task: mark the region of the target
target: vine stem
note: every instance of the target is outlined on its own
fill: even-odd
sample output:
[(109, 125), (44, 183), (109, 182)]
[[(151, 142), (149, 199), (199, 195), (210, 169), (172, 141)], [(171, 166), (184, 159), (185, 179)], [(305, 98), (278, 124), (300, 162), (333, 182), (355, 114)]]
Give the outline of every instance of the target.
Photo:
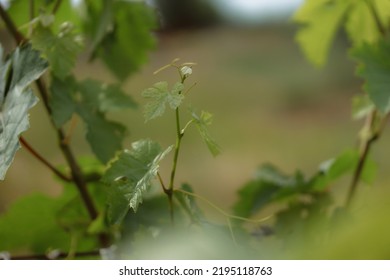
[(68, 177), (56, 168), (49, 162), (40, 154), (30, 145), (24, 137), (20, 137), (20, 141), (23, 146), (36, 158), (41, 162), (47, 167), (60, 178), (65, 181), (68, 182), (72, 182), (72, 179)]
[(357, 166), (354, 172), (352, 179), (347, 196), (346, 207), (349, 208), (354, 197), (356, 192), (357, 187), (361, 177), (365, 163), (367, 160), (370, 151), (372, 147), (373, 143), (379, 139), (384, 129), (388, 116), (384, 117), (378, 130), (374, 132), (374, 127), (376, 119), (378, 113), (376, 109), (368, 116), (369, 124), (369, 130), (371, 131), (372, 135), (362, 143), (362, 146)]
[[(50, 120), (54, 128), (57, 132), (57, 137), (59, 142), (59, 146), (71, 170), (72, 180), (76, 186), (91, 219), (94, 220), (98, 217), (98, 212), (95, 207), (93, 201), (88, 192), (87, 188), (87, 184), (83, 174), (70, 147), (66, 142), (66, 137), (63, 129), (55, 126), (52, 116), (52, 112), (49, 103), (49, 95), (43, 79), (39, 78), (36, 82), (37, 87), (40, 94), (41, 98)], [(8, 31), (9, 31), (18, 45), (28, 41), (17, 29), (14, 23), (2, 6), (0, 4), (0, 16), (4, 22)], [(100, 234), (99, 239), (102, 247), (109, 247), (109, 237), (105, 234)], [(56, 6), (60, 5), (61, 1), (57, 1)]]

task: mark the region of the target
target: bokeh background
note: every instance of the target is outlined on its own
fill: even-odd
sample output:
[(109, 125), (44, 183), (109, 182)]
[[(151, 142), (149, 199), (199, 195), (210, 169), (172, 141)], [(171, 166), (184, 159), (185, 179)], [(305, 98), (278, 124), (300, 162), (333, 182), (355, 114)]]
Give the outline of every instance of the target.
[[(186, 101), (187, 105), (213, 113), (214, 121), (210, 131), (223, 149), (222, 154), (213, 159), (195, 130), (191, 130), (184, 138), (177, 176), (177, 182), (189, 182), (199, 194), (205, 196), (224, 209), (229, 210), (237, 197), (236, 190), (250, 179), (259, 164), (271, 162), (287, 173), (292, 173), (298, 168), (310, 177), (317, 169), (320, 163), (357, 144), (357, 136), (362, 123), (351, 120), (351, 97), (361, 92), (362, 81), (354, 76), (355, 64), (347, 55), (348, 42), (343, 33), (338, 34), (326, 65), (320, 69), (314, 67), (305, 58), (294, 38), (297, 27), (290, 18), (303, 1), (283, 0), (275, 1), (257, 0), (185, 0), (157, 0), (148, 2), (158, 9), (161, 27), (154, 33), (158, 44), (142, 69), (125, 81), (123, 87), (139, 104), (138, 109), (111, 115), (113, 119), (122, 121), (129, 128), (129, 134), (123, 146), (130, 147), (130, 143), (144, 137), (159, 141), (163, 147), (174, 144), (175, 134), (174, 114), (170, 112), (162, 118), (144, 123), (142, 106), (146, 103), (141, 96), (142, 91), (156, 82), (166, 79), (171, 85), (179, 78), (172, 68), (153, 76), (155, 70), (177, 58), (182, 62), (197, 62), (187, 84), (196, 83)], [(61, 192), (61, 186), (51, 173), (26, 151), (22, 148), (17, 154), (4, 182), (0, 182), (0, 211), (4, 211), (18, 197), (37, 191), (55, 196)], [(30, 122), (31, 127), (24, 135), (35, 148), (58, 166), (64, 163), (56, 144), (56, 138), (41, 104), (39, 104), (31, 110)], [(372, 157), (379, 165), (376, 181), (373, 186), (363, 186), (358, 194), (363, 195), (373, 188), (384, 191), (390, 175), (387, 171), (390, 163), (385, 144), (389, 141), (390, 134), (386, 131), (374, 148)], [(74, 73), (81, 79), (89, 77), (114, 82), (114, 77), (98, 62), (88, 63), (86, 56), (81, 55)], [(84, 139), (84, 130), (80, 121), (72, 140), (72, 147), (78, 153), (86, 156), (92, 154)], [(344, 200), (349, 178), (344, 178), (333, 185), (334, 191), (340, 194), (340, 200)], [(163, 177), (167, 178), (172, 158), (167, 158), (161, 166)], [(3, 30), (1, 41), (5, 47), (12, 47), (12, 41)]]

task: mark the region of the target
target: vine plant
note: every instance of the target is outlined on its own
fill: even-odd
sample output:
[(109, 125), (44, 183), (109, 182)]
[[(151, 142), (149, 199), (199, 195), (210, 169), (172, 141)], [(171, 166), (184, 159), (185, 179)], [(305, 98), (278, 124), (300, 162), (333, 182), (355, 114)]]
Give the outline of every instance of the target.
[[(126, 129), (123, 125), (108, 119), (108, 113), (137, 106), (131, 97), (123, 92), (121, 83), (142, 65), (155, 42), (151, 32), (156, 26), (155, 14), (145, 3), (116, 0), (84, 0), (76, 10), (71, 6), (70, 1), (52, 0), (13, 0), (8, 10), (0, 5), (0, 15), (5, 27), (16, 43), (14, 48), (7, 56), (2, 48), (0, 54), (0, 179), (4, 180), (8, 169), (20, 144), (53, 173), (65, 185), (61, 197), (53, 198), (40, 194), (27, 196), (14, 203), (0, 219), (0, 249), (2, 258), (113, 258), (137, 256), (136, 241), (140, 239), (166, 241), (160, 236), (184, 229), (187, 238), (192, 238), (189, 232), (200, 229), (207, 233), (216, 233), (216, 240), (227, 238), (232, 253), (244, 248), (244, 257), (268, 257), (265, 244), (269, 235), (279, 237), (288, 247), (312, 242), (323, 242), (337, 215), (350, 210), (360, 181), (371, 183), (375, 175), (376, 165), (368, 158), (372, 147), (382, 134), (390, 111), (390, 45), (388, 35), (390, 26), (390, 6), (387, 0), (307, 0), (293, 18), (301, 25), (297, 35), (297, 40), (309, 60), (320, 66), (325, 63), (328, 50), (338, 28), (344, 26), (351, 41), (351, 55), (359, 64), (357, 74), (365, 80), (364, 93), (353, 100), (353, 114), (355, 118), (365, 118), (358, 148), (347, 150), (340, 155), (321, 164), (317, 173), (307, 179), (300, 171), (288, 176), (271, 164), (265, 164), (258, 169), (255, 177), (238, 190), (238, 201), (233, 205), (234, 214), (228, 214), (207, 199), (195, 193), (188, 184), (178, 185), (175, 179), (184, 137), (188, 129), (194, 125), (214, 157), (221, 149), (207, 131), (213, 117), (210, 113), (189, 108), (184, 115), (183, 104), (193, 86), (185, 86), (193, 71), (194, 63), (179, 64), (177, 59), (155, 72), (173, 68), (178, 73), (178, 81), (170, 89), (167, 82), (158, 82), (141, 93), (147, 102), (143, 110), (146, 123), (163, 115), (168, 107), (174, 111), (175, 144), (164, 149), (154, 140), (144, 139), (132, 143), (130, 149), (121, 148)], [(55, 167), (20, 134), (29, 128), (28, 111), (39, 101), (31, 89), (33, 83), (56, 133), (58, 147), (63, 156), (66, 167)], [(72, 73), (76, 59), (82, 52), (91, 60), (100, 59), (117, 78), (117, 82), (109, 84), (90, 78), (81, 80)], [(72, 148), (72, 131), (79, 120), (84, 124), (86, 138), (96, 158), (85, 158), (76, 155)], [(345, 205), (336, 205), (333, 201), (330, 187), (335, 180), (348, 172), (352, 177)], [(201, 200), (226, 217), (226, 225), (212, 224), (197, 206), (196, 200)], [(265, 206), (280, 202), (284, 206), (273, 214), (268, 225), (262, 224), (266, 219), (253, 219)], [(160, 174), (159, 166), (168, 153), (173, 154), (170, 175)], [(161, 194), (155, 194), (152, 187), (156, 182), (161, 186)], [(32, 254), (19, 256), (8, 253), (20, 251)], [(130, 240), (130, 247), (121, 245)]]

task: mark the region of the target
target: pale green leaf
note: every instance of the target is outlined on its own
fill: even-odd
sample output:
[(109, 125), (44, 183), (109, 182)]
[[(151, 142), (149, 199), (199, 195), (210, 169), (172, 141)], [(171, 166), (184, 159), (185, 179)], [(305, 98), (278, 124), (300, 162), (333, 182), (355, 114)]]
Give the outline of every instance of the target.
[(345, 26), (347, 33), (350, 38), (355, 45), (359, 45), (364, 42), (374, 42), (379, 39), (381, 35), (378, 29), (375, 21), (370, 10), (367, 5), (367, 1), (355, 1), (352, 6), (350, 12), (346, 21)]
[(201, 137), (206, 144), (209, 150), (213, 156), (215, 156), (219, 154), (221, 150), (219, 146), (214, 139), (213, 139), (208, 130), (208, 126), (211, 125), (212, 121), (212, 116), (210, 113), (202, 111), (200, 116), (198, 116), (193, 110), (192, 114), (192, 118), (196, 125)]
[(352, 100), (352, 115), (353, 119), (361, 119), (365, 117), (371, 113), (374, 109), (374, 105), (367, 95), (356, 95)]
[(147, 89), (142, 92), (142, 96), (147, 99), (152, 99), (145, 106), (144, 111), (145, 121), (148, 121), (152, 119), (163, 115), (167, 104), (173, 109), (178, 108), (184, 99), (184, 95), (180, 93), (184, 88), (184, 84), (177, 82), (174, 86), (170, 92), (168, 88), (168, 83), (164, 81), (156, 83), (153, 87)]
[(57, 34), (53, 33), (50, 28), (38, 24), (34, 29), (32, 36), (32, 43), (34, 48), (42, 52), (44, 57), (49, 61), (53, 75), (61, 79), (63, 79), (69, 75), (75, 64), (76, 58), (82, 49), (82, 45), (79, 39), (80, 37), (74, 32), (72, 27), (65, 27)]
[(365, 84), (364, 87), (375, 106), (381, 113), (386, 114), (390, 111), (390, 43), (382, 40), (374, 44), (364, 44), (353, 49), (351, 53), (354, 58), (358, 60), (359, 64), (357, 74), (365, 80)]
[(29, 86), (32, 82), (40, 77), (46, 69), (47, 65), (46, 61), (41, 58), (39, 52), (32, 50), (30, 45), (26, 45), (16, 49), (9, 60), (0, 68), (0, 76), (2, 80), (0, 84), (0, 157), (2, 160), (0, 164), (0, 180), (3, 180), (6, 172), (13, 160), (15, 154), (19, 147), (19, 135), (29, 127), (28, 114), (29, 109), (36, 104), (38, 99), (34, 96)]
[(144, 195), (150, 186), (152, 181), (157, 174), (159, 167), (159, 163), (166, 154), (173, 148), (171, 146), (162, 152), (160, 147), (157, 143), (150, 140), (140, 140), (132, 144), (132, 149), (121, 152), (111, 164), (101, 180), (108, 186), (108, 213), (109, 221), (114, 224), (120, 222), (124, 217), (130, 207), (136, 212), (143, 199)]
[(327, 57), (329, 48), (338, 29), (342, 22), (342, 20), (348, 10), (351, 1), (347, 0), (330, 1), (328, 0), (307, 0), (294, 16), (294, 20), (298, 23), (302, 25), (297, 33), (296, 38), (308, 59), (314, 64), (318, 66), (324, 65)]

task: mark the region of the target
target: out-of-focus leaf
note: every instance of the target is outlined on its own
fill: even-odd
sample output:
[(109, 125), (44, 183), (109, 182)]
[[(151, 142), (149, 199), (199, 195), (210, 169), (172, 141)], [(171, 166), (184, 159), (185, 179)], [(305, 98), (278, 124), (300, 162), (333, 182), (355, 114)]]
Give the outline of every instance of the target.
[(120, 153), (115, 160), (111, 162), (109, 167), (101, 180), (108, 186), (108, 217), (110, 222), (114, 224), (121, 222), (128, 211), (130, 206), (136, 212), (140, 203), (142, 203), (143, 197), (157, 173), (159, 168), (159, 163), (162, 159), (173, 147), (169, 147), (163, 152), (157, 143), (150, 140), (140, 140), (132, 144), (132, 150), (126, 150)]
[(354, 58), (358, 60), (359, 64), (357, 74), (365, 80), (365, 84), (364, 87), (370, 98), (381, 113), (386, 114), (390, 112), (390, 78), (389, 80), (390, 72), (390, 43), (386, 41), (382, 40), (374, 44), (364, 44), (359, 47), (353, 49), (351, 53)]
[(42, 52), (44, 56), (49, 62), (53, 75), (61, 79), (63, 79), (69, 75), (75, 63), (76, 58), (82, 49), (82, 46), (78, 35), (74, 32), (71, 23), (63, 24), (63, 27), (58, 34), (54, 34), (49, 27), (45, 27), (39, 23), (35, 28), (32, 37), (32, 43), (34, 48)]
[(374, 109), (374, 105), (367, 95), (358, 95), (353, 98), (352, 103), (352, 115), (353, 119), (361, 119), (365, 117), (371, 113)]
[(133, 108), (136, 106), (133, 100), (130, 96), (124, 94), (118, 85), (109, 85), (93, 80), (88, 79), (78, 83), (73, 77), (68, 77), (63, 81), (57, 78), (53, 77), (51, 86), (52, 94), (50, 103), (53, 111), (53, 117), (55, 124), (59, 127), (66, 123), (71, 117), (73, 113), (78, 114), (85, 123), (87, 132), (86, 137), (95, 155), (104, 163), (108, 162), (122, 146), (121, 144), (125, 134), (125, 127), (118, 123), (107, 120), (105, 114), (108, 112), (128, 108)]
[(151, 32), (156, 26), (156, 21), (152, 9), (144, 3), (127, 1), (116, 1), (104, 0), (102, 3), (98, 1), (87, 1), (88, 17), (84, 24), (85, 30), (91, 38), (93, 56), (98, 55), (119, 79), (123, 80), (138, 69), (147, 60), (147, 54), (156, 44)]
[(330, 45), (349, 7), (351, 1), (347, 0), (332, 1), (326, 0), (307, 0), (294, 16), (294, 20), (302, 26), (297, 33), (296, 38), (308, 59), (310, 61), (317, 66), (321, 66), (325, 63)]
[(221, 149), (220, 147), (212, 137), (209, 132), (207, 127), (212, 124), (212, 116), (210, 113), (202, 111), (200, 116), (198, 116), (193, 110), (192, 113), (192, 118), (196, 125), (201, 137), (206, 144), (209, 150), (213, 156), (217, 156), (220, 153)]
[(165, 111), (166, 103), (168, 103), (173, 110), (179, 107), (181, 103), (185, 96), (180, 92), (184, 89), (184, 85), (181, 83), (176, 83), (173, 87), (171, 91), (168, 90), (168, 82), (157, 82), (154, 86), (143, 91), (142, 94), (143, 98), (152, 99), (145, 106), (145, 110), (144, 114), (146, 122), (152, 119), (163, 115)]
[(37, 79), (43, 74), (47, 67), (47, 62), (40, 57), (40, 53), (31, 49), (31, 45), (26, 45), (15, 50), (10, 59), (5, 62), (0, 69), (0, 75), (1, 79), (0, 86), (0, 158), (2, 159), (0, 163), (0, 180), (3, 180), (6, 172), (13, 160), (15, 154), (19, 146), (19, 135), (29, 127), (28, 116), (28, 110), (35, 105), (38, 99), (33, 94), (29, 86), (33, 81)]
[(293, 176), (289, 176), (282, 174), (275, 166), (268, 164), (266, 164), (258, 169), (255, 179), (249, 182), (240, 189), (238, 193), (239, 195), (239, 199), (234, 206), (234, 212), (240, 216), (247, 217), (252, 215), (266, 205), (277, 200), (296, 194), (300, 192), (303, 193), (308, 190), (308, 185), (304, 180), (302, 175), (299, 171)]

